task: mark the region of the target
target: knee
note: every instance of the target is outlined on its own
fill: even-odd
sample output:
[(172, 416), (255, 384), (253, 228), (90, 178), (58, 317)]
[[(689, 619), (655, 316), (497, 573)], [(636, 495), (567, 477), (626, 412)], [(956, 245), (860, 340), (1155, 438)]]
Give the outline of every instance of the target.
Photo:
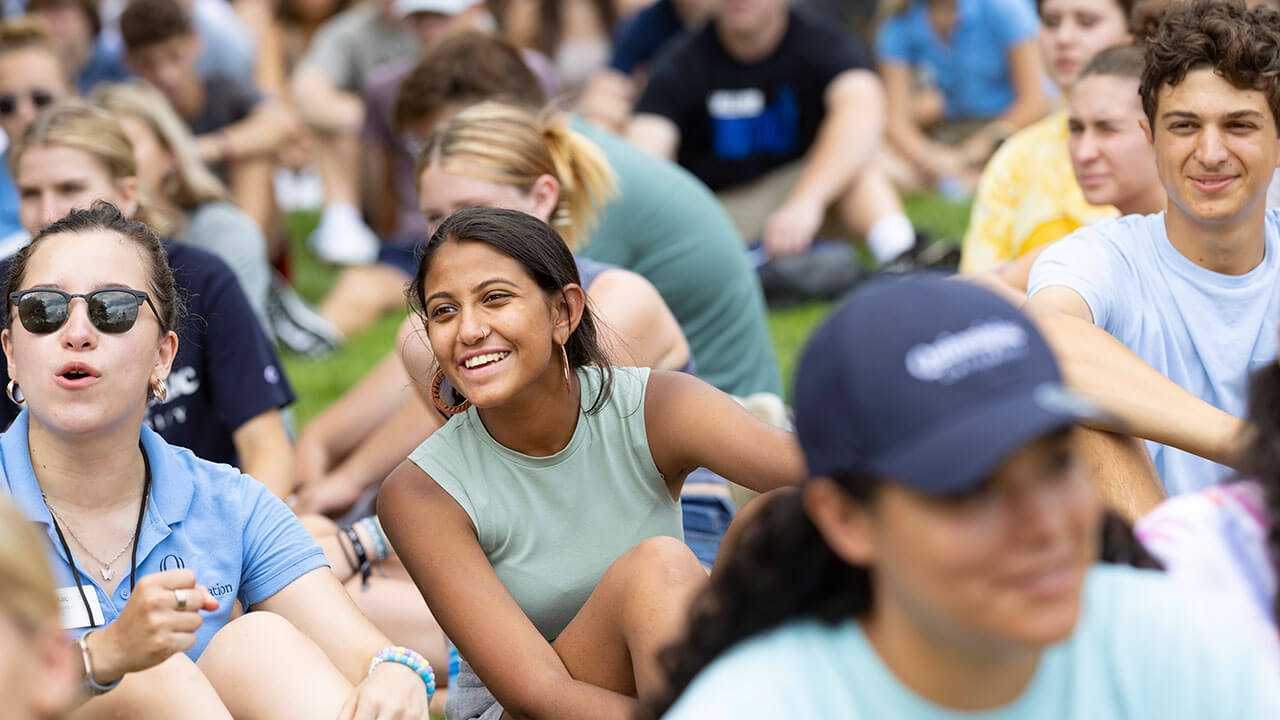
[(266, 612), (248, 612), (230, 622), (217, 632), (207, 645), (198, 662), (199, 668), (211, 678), (220, 677), (241, 669), (248, 658), (266, 658), (277, 654), (282, 650), (301, 641), (311, 642), (286, 619), (274, 613)]
[(674, 537), (658, 536), (643, 541), (623, 555), (615, 564), (624, 566), (630, 578), (633, 589), (655, 589), (661, 591), (698, 586), (706, 582), (707, 574), (697, 557), (687, 545)]

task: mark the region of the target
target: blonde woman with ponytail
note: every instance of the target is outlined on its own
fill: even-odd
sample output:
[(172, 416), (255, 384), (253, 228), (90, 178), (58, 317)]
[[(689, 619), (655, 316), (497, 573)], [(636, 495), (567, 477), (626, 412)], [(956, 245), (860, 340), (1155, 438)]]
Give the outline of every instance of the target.
[(150, 205), (164, 209), (164, 225), (156, 227), (157, 231), (182, 243), (201, 248), (217, 255), (231, 267), (265, 330), (266, 306), (270, 275), (265, 238), (257, 224), (246, 214), (230, 202), (227, 189), (199, 158), (193, 136), (162, 93), (142, 80), (134, 81), (99, 85), (89, 97), (90, 101), (114, 114), (132, 143), (137, 167), (140, 194)]
[(45, 551), (33, 526), (6, 497), (0, 496), (0, 697), (4, 698), (6, 717), (16, 720), (32, 720), (55, 717), (71, 702), (76, 679), (83, 674), (78, 653), (63, 633), (59, 617), (53, 577), (45, 560)]

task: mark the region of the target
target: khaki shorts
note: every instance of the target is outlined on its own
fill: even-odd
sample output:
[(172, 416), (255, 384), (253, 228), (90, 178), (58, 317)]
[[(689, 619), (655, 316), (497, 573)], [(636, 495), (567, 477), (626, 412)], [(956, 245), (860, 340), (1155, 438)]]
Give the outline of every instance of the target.
[[(717, 196), (737, 228), (741, 237), (750, 246), (760, 242), (764, 226), (770, 215), (786, 201), (804, 169), (804, 160), (800, 159), (776, 168), (760, 177), (718, 192)], [(859, 236), (846, 228), (834, 204), (827, 209), (826, 217), (819, 233), (820, 237), (836, 237), (853, 241)]]

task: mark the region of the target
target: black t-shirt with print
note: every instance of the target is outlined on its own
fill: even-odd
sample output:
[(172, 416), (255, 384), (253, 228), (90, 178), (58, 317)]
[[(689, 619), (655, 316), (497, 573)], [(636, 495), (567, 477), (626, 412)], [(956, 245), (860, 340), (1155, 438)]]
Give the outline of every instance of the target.
[(825, 113), (825, 91), (833, 79), (846, 70), (869, 67), (866, 51), (847, 35), (827, 27), (804, 12), (791, 9), (786, 33), (774, 53), (759, 62), (744, 64), (729, 56), (717, 37), (714, 23), (708, 23), (702, 30), (674, 41), (655, 61), (650, 78), (635, 111), (663, 116), (674, 122), (681, 132), (677, 161), (716, 191), (760, 177), (769, 171), (802, 157), (813, 143)]

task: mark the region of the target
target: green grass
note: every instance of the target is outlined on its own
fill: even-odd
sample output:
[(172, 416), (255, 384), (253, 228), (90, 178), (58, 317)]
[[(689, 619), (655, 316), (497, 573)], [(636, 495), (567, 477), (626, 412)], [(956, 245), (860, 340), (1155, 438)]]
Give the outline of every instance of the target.
[[(283, 359), (286, 371), (299, 397), (295, 409), (300, 427), (325, 408), (355, 383), (390, 350), (402, 315), (386, 316), (365, 333), (350, 339), (342, 350), (327, 358), (312, 360), (286, 354)], [(785, 384), (789, 388), (792, 383), (795, 363), (806, 339), (832, 308), (828, 303), (813, 303), (769, 312), (768, 323)], [(305, 237), (317, 220), (316, 215), (299, 213), (288, 217), (288, 229), (292, 241), (293, 281), (300, 293), (315, 303), (328, 291), (337, 275), (335, 268), (318, 261), (305, 245)], [(968, 221), (969, 205), (950, 203), (934, 195), (919, 195), (906, 198), (907, 212), (917, 227), (939, 240), (958, 242)]]

